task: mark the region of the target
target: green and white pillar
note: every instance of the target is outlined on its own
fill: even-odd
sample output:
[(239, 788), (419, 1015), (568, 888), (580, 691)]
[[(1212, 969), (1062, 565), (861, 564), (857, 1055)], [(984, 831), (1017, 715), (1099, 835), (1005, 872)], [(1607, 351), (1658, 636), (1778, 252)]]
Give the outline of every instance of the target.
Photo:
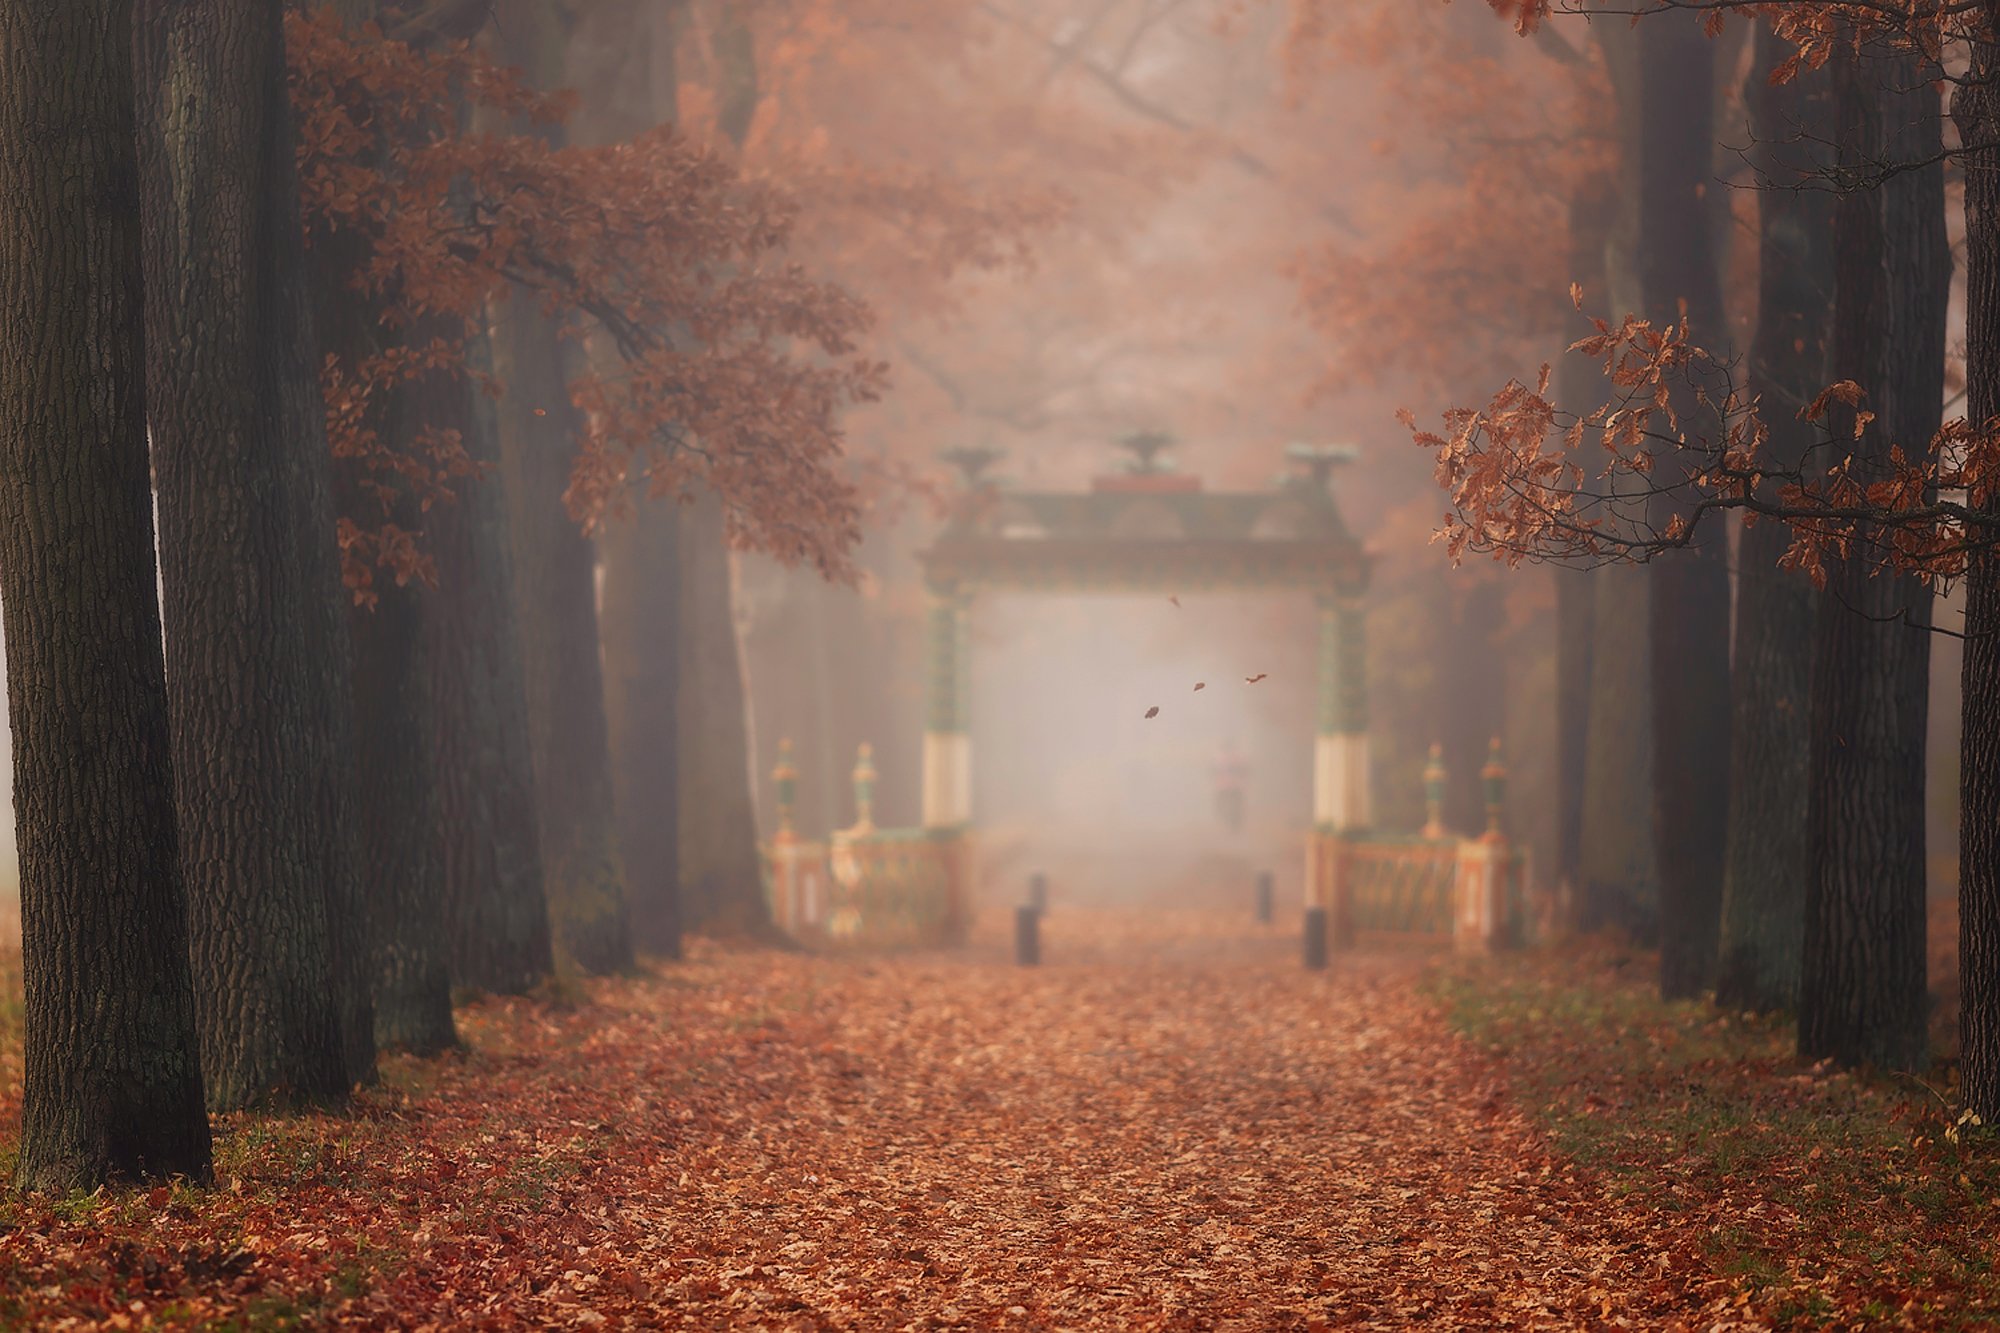
[(922, 825), (930, 829), (957, 828), (971, 823), (971, 757), (969, 727), (969, 608), (967, 599), (954, 591), (937, 595), (927, 615), (927, 716), (922, 759)]
[(1315, 738), (1314, 822), (1340, 832), (1371, 826), (1370, 761), (1365, 668), (1366, 658), (1365, 613), (1359, 593), (1343, 593), (1318, 599), (1320, 627), (1317, 734)]

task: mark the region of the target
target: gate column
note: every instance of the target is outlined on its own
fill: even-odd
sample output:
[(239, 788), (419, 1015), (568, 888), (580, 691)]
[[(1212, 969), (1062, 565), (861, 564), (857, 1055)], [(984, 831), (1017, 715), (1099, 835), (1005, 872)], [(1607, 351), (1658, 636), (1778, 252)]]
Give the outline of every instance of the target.
[(1315, 751), (1313, 816), (1315, 823), (1339, 831), (1368, 828), (1372, 823), (1366, 681), (1365, 613), (1360, 593), (1346, 591), (1317, 599), (1320, 625), (1317, 725)]
[(922, 825), (930, 829), (960, 828), (971, 823), (971, 760), (969, 726), (969, 607), (967, 597), (954, 590), (937, 593), (927, 616), (927, 715), (922, 758)]

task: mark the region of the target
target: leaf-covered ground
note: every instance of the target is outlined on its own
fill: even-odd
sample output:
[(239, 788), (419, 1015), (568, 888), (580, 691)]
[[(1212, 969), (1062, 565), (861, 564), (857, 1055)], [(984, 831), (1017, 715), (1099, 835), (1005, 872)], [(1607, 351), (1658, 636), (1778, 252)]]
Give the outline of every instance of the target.
[[(1634, 1139), (1617, 1161), (1551, 1120), (1544, 1102), (1606, 1051), (1641, 1061), (1616, 1043), (1578, 1044), (1557, 1076), (1513, 1033), (1546, 981), (1526, 963), (1441, 972), (1417, 955), (1375, 954), (1315, 976), (1298, 968), (1294, 938), (1216, 915), (1054, 914), (1041, 970), (1012, 968), (994, 938), (960, 953), (841, 959), (700, 949), (692, 961), (635, 979), (593, 984), (579, 1001), (486, 1001), (462, 1009), (463, 1058), (397, 1063), (351, 1116), (221, 1123), (217, 1189), (119, 1190), (67, 1200), (11, 1200), (0, 1213), (0, 1326), (103, 1326), (1127, 1328), (1758, 1326), (1776, 1314), (1817, 1323), (1836, 1309), (1898, 1323), (1894, 1307), (1864, 1308), (1836, 1281), (1825, 1306), (1786, 1308), (1717, 1246), (1718, 1206), (1752, 1239), (1787, 1235), (1750, 1177), (1716, 1206), (1717, 1181), (1699, 1172), (1625, 1169), (1663, 1147)], [(5, 1087), (18, 1096), (10, 1037)], [(1694, 1192), (1701, 1208), (1662, 1205)]]

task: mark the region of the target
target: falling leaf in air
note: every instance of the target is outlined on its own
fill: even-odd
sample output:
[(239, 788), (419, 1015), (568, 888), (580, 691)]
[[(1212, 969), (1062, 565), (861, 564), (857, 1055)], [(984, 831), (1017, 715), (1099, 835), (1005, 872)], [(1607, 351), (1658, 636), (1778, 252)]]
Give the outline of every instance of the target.
[(1245, 678), (1247, 684), (1255, 684), (1265, 679), (1268, 673), (1260, 673)]
[(533, 414), (538, 417), (546, 417), (547, 413), (546, 409), (541, 408), (537, 408), (533, 409)]
[(1177, 609), (1180, 608), (1181, 603), (1177, 595), (1169, 595), (1168, 599)]
[(1205, 682), (1196, 682), (1193, 687), (1194, 691), (1199, 691), (1205, 688)]
[(1158, 715), (1160, 711), (1159, 706), (1153, 706), (1148, 709), (1144, 715), (1145, 719), (1151, 719)]

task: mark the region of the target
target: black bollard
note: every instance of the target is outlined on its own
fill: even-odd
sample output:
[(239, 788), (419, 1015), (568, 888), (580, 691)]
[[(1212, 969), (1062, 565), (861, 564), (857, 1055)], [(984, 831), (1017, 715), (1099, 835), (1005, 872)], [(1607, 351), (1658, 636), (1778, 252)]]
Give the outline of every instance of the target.
[(1259, 923), (1268, 924), (1272, 923), (1274, 911), (1274, 877), (1271, 871), (1263, 871), (1258, 874), (1256, 885), (1256, 916)]
[(1017, 965), (1034, 966), (1040, 964), (1039, 933), (1040, 913), (1031, 905), (1025, 904), (1017, 907), (1015, 915), (1015, 953)]
[(1029, 886), (1029, 904), (1037, 913), (1046, 913), (1048, 909), (1048, 876), (1042, 872), (1036, 872), (1030, 875)]
[(1308, 906), (1304, 913), (1303, 939), (1304, 967), (1309, 970), (1325, 970), (1328, 964), (1327, 949), (1326, 910), (1321, 906)]

